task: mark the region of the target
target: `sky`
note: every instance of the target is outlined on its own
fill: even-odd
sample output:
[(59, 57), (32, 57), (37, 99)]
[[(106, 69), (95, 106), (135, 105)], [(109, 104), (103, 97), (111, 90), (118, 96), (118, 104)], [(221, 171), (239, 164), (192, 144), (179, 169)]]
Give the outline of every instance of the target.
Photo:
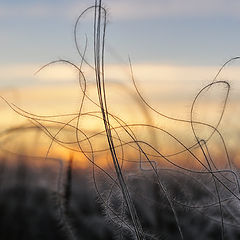
[[(128, 58), (130, 56), (136, 80), (140, 83), (145, 97), (155, 106), (159, 103), (167, 103), (184, 107), (168, 107), (169, 105), (159, 104), (166, 113), (175, 116), (182, 117), (183, 108), (188, 117), (191, 102), (199, 90), (211, 81), (221, 66), (232, 57), (240, 56), (240, 30), (240, 1), (236, 0), (143, 0), (104, 0), (103, 4), (107, 11), (106, 54), (106, 80), (115, 83), (125, 83), (131, 79)], [(43, 65), (54, 60), (65, 59), (78, 64), (81, 60), (75, 48), (73, 34), (75, 21), (83, 10), (95, 3), (91, 0), (54, 0), (50, 1), (44, 0), (39, 1), (21, 0), (0, 0), (0, 90), (3, 96), (29, 111), (36, 113), (53, 113), (47, 109), (47, 105), (56, 113), (69, 112), (79, 109), (79, 97), (76, 92), (77, 81), (76, 72), (64, 65), (55, 65), (34, 76), (34, 73)], [(231, 97), (239, 102), (240, 82), (239, 83), (240, 70), (238, 61), (233, 61), (220, 75), (218, 80), (229, 80), (231, 84)], [(79, 25), (78, 32), (78, 41), (81, 47), (84, 48), (85, 36), (88, 36), (89, 45), (86, 57), (91, 63), (92, 59), (92, 22), (93, 12), (89, 12)], [(9, 107), (5, 105), (5, 111), (9, 111)], [(236, 110), (230, 110), (240, 113), (240, 109)], [(67, 90), (71, 96), (66, 96)]]
[[(178, 1), (174, 0), (165, 1), (153, 0), (148, 1), (140, 0), (123, 1), (105, 0), (104, 4), (108, 11), (108, 19), (107, 42), (125, 60), (128, 54), (137, 62), (152, 62), (171, 63), (185, 65), (218, 65), (229, 58), (239, 54), (239, 46), (240, 34), (238, 30), (240, 19), (240, 2), (235, 0), (226, 1), (222, 0), (203, 1), (187, 0)], [(87, 0), (77, 1), (25, 1), (10, 1), (0, 0), (0, 24), (1, 36), (0, 43), (2, 56), (1, 63), (35, 63), (44, 62), (55, 57), (63, 57), (76, 58), (73, 42), (73, 26), (78, 15), (88, 6), (92, 5), (94, 1)]]
[[(205, 1), (191, 1), (187, 0), (179, 1), (174, 0), (166, 1), (142, 1), (144, 0), (120, 1), (106, 0), (104, 5), (108, 8), (109, 15), (108, 38), (111, 43), (122, 55), (131, 54), (138, 61), (154, 61), (169, 62), (185, 64), (215, 64), (238, 53), (238, 44), (240, 37), (238, 29), (240, 19), (239, 15), (240, 9), (240, 5), (239, 1), (232, 0), (228, 1)], [(73, 56), (72, 41), (72, 30), (74, 22), (77, 17), (86, 6), (92, 5), (93, 1), (86, 0), (80, 1), (40, 1), (36, 2), (32, 1), (2, 1), (0, 2), (1, 38), (2, 52), (5, 48), (4, 55), (8, 58), (4, 60), (12, 63), (14, 57), (15, 61), (31, 62), (36, 61), (44, 61), (48, 57), (42, 53), (43, 50), (53, 55), (60, 54), (62, 55), (67, 53)], [(12, 53), (7, 52), (12, 48)]]
[[(224, 0), (201, 1), (191, 0), (171, 0), (167, 1), (157, 0), (146, 1), (142, 0), (121, 1), (107, 0), (103, 2), (108, 12), (108, 20), (106, 42), (106, 64), (128, 64), (128, 55), (134, 64), (157, 65), (199, 67), (207, 66), (218, 67), (232, 57), (240, 55), (239, 43), (240, 39), (239, 25), (240, 21), (240, 2), (235, 0), (228, 1)], [(74, 45), (73, 30), (74, 24), (78, 16), (86, 7), (93, 5), (94, 1), (87, 0), (77, 1), (54, 1), (32, 1), (28, 0), (16, 1), (0, 0), (0, 50), (1, 54), (0, 61), (0, 70), (11, 68), (20, 78), (16, 78), (15, 74), (6, 77), (6, 73), (2, 75), (0, 85), (7, 86), (30, 84), (34, 81), (30, 72), (50, 61), (64, 58), (78, 63), (79, 59)], [(92, 14), (90, 12), (79, 28), (80, 44), (85, 42), (82, 37), (86, 34), (91, 35), (92, 26), (90, 21)], [(19, 66), (23, 71), (19, 71)]]
[[(111, 81), (127, 81), (130, 73), (129, 69), (128, 56), (130, 56), (135, 74), (139, 82), (160, 82), (165, 84), (170, 80), (175, 83), (177, 87), (181, 87), (182, 83), (188, 83), (195, 86), (195, 94), (199, 87), (211, 81), (221, 65), (231, 58), (240, 55), (240, 32), (238, 31), (240, 22), (240, 2), (236, 0), (184, 0), (180, 1), (176, 0), (165, 1), (161, 0), (124, 0), (120, 1), (106, 0), (102, 2), (107, 10), (106, 56), (105, 60), (108, 76)], [(33, 75), (42, 65), (54, 60), (65, 59), (79, 64), (80, 60), (75, 47), (73, 34), (75, 21), (84, 9), (94, 4), (94, 0), (82, 0), (36, 1), (24, 0), (20, 1), (14, 0), (10, 1), (0, 0), (0, 87), (7, 89), (52, 84), (76, 83), (75, 76), (67, 66), (55, 66), (37, 75)], [(92, 51), (92, 34), (93, 28), (92, 24), (93, 12), (89, 12), (79, 25), (78, 32), (78, 40), (80, 47), (84, 48), (86, 34), (88, 38), (89, 46), (85, 57), (91, 62), (93, 58)], [(231, 81), (236, 90), (240, 89), (238, 85), (239, 65), (236, 61), (230, 64), (231, 68), (221, 74), (220, 79)]]
[[(183, 83), (187, 86), (191, 86), (189, 92), (194, 84), (195, 93), (202, 86), (212, 80), (220, 67), (229, 59), (240, 55), (240, 32), (238, 31), (240, 22), (240, 2), (236, 0), (184, 0), (180, 1), (176, 0), (165, 1), (161, 0), (124, 0), (120, 1), (106, 0), (102, 2), (107, 11), (106, 55), (105, 60), (107, 77), (112, 81), (126, 81), (130, 74), (128, 56), (130, 56), (133, 66), (134, 73), (138, 81), (148, 83), (152, 82), (166, 84), (170, 81), (177, 87), (181, 87)], [(0, 87), (3, 89), (34, 86), (51, 84), (76, 83), (76, 76), (72, 70), (65, 66), (55, 66), (44, 71), (37, 75), (33, 75), (41, 66), (53, 60), (64, 59), (79, 63), (80, 59), (75, 47), (73, 34), (75, 21), (84, 9), (94, 4), (94, 0), (84, 0), (78, 1), (74, 0), (32, 1), (28, 0), (16, 1), (0, 0)], [(92, 33), (93, 29), (92, 22), (93, 12), (89, 12), (79, 25), (78, 32), (78, 40), (80, 47), (84, 48), (86, 34), (88, 38), (89, 46), (85, 57), (90, 61), (93, 59), (92, 51)], [(240, 71), (238, 61), (231, 63), (229, 68), (224, 71), (219, 80), (229, 80), (237, 92), (240, 88), (238, 78)]]

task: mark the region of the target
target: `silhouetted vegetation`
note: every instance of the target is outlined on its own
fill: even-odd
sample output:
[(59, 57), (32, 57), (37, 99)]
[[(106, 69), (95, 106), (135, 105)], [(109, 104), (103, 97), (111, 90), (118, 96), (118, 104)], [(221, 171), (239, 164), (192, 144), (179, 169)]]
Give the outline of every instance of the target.
[[(78, 73), (79, 89), (81, 96), (78, 112), (61, 115), (43, 116), (30, 113), (3, 99), (13, 111), (29, 120), (31, 125), (7, 130), (5, 134), (24, 130), (41, 131), (52, 140), (44, 158), (34, 159), (18, 153), (14, 164), (9, 164), (7, 158), (1, 160), (0, 169), (1, 174), (0, 183), (0, 239), (136, 239), (141, 240), (146, 239), (239, 239), (239, 207), (240, 199), (239, 172), (229, 153), (225, 138), (219, 128), (229, 99), (230, 83), (218, 79), (223, 69), (231, 62), (240, 58), (232, 58), (221, 67), (211, 82), (201, 89), (193, 100), (189, 112), (189, 119), (182, 119), (166, 115), (147, 102), (140, 91), (135, 80), (133, 65), (129, 57), (129, 66), (131, 78), (138, 99), (148, 118), (151, 119), (151, 113), (173, 122), (185, 124), (194, 140), (190, 145), (173, 133), (154, 123), (128, 123), (109, 111), (105, 78), (104, 57), (107, 13), (101, 0), (97, 0), (94, 5), (86, 9), (77, 19), (74, 30), (74, 37), (76, 49), (80, 57), (80, 64), (63, 59), (50, 62), (41, 68), (37, 73), (54, 64), (60, 63), (69, 65)], [(213, 123), (196, 119), (197, 105), (203, 95), (216, 88), (224, 90), (220, 101), (217, 120)], [(93, 42), (94, 58), (92, 62), (87, 60), (86, 55), (89, 48), (89, 38), (85, 36), (85, 42), (79, 42), (78, 35), (79, 23), (85, 15), (93, 13)], [(72, 155), (68, 161), (48, 157), (53, 144), (58, 144), (67, 150), (79, 154), (91, 163), (92, 168), (85, 170), (78, 168), (75, 164), (76, 159)], [(95, 77), (97, 102), (88, 95), (88, 80), (84, 74), (84, 66), (90, 68)], [(81, 126), (82, 118), (92, 118), (102, 122), (102, 130), (89, 132)], [(169, 147), (174, 151), (167, 155), (158, 144), (158, 140), (163, 135), (175, 143)], [(104, 167), (96, 162), (99, 153), (105, 153), (104, 158), (111, 157), (110, 166)], [(145, 128), (154, 134), (154, 144), (136, 132)], [(221, 155), (214, 154), (211, 143), (212, 138), (217, 138), (222, 151)], [(196, 163), (197, 168), (191, 168), (174, 160), (184, 157)], [(63, 136), (66, 132), (74, 134), (74, 140), (66, 140)], [(96, 138), (104, 143), (99, 150), (95, 148)], [(88, 105), (95, 106), (95, 111), (86, 111)], [(32, 163), (36, 161), (40, 162), (37, 167)], [(130, 156), (130, 150), (134, 151), (134, 157)], [(69, 117), (65, 122), (60, 117)], [(204, 136), (202, 128), (207, 131)], [(223, 164), (218, 163), (220, 157)]]

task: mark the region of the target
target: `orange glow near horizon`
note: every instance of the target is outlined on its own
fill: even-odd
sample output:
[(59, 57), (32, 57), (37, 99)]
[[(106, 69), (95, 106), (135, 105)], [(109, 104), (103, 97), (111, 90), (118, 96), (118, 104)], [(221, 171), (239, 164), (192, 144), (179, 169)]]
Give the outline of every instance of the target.
[[(20, 87), (16, 89), (2, 90), (2, 96), (8, 101), (9, 105), (3, 99), (0, 105), (2, 116), (0, 122), (2, 129), (1, 135), (2, 149), (19, 154), (25, 151), (27, 155), (45, 157), (48, 152), (48, 158), (56, 158), (68, 160), (72, 153), (81, 168), (85, 169), (91, 167), (91, 160), (102, 167), (112, 167), (111, 157), (100, 110), (96, 104), (98, 100), (96, 86), (92, 80), (87, 85), (86, 94), (94, 103), (85, 97), (80, 119), (77, 124), (77, 120), (80, 104), (83, 98), (83, 93), (78, 83), (44, 84), (36, 86)], [(174, 152), (180, 152), (185, 148), (165, 132), (169, 132), (188, 148), (196, 142), (190, 124), (169, 119), (154, 112), (140, 99), (132, 83), (126, 80), (131, 77), (127, 71), (122, 71), (124, 66), (107, 66), (106, 90), (109, 115), (115, 147), (120, 160), (124, 158), (124, 165), (138, 165), (141, 157), (145, 165), (150, 166), (145, 157), (139, 155), (139, 146), (149, 155), (150, 161), (154, 161), (163, 166), (172, 166), (155, 152), (154, 148), (175, 163), (193, 168), (201, 166), (187, 154), (181, 154), (171, 157)], [(190, 119), (190, 112), (193, 100), (197, 93), (201, 89), (197, 83), (193, 84), (190, 80), (194, 75), (194, 71), (201, 72), (199, 78), (205, 75), (210, 68), (177, 67), (150, 65), (135, 65), (134, 69), (136, 80), (143, 96), (150, 105), (159, 112), (173, 118)], [(206, 91), (198, 98), (194, 106), (193, 120), (216, 126), (222, 110), (227, 90), (225, 86), (217, 86)], [(236, 117), (240, 112), (236, 90), (230, 97), (230, 102), (227, 106), (220, 124), (218, 128), (223, 134), (226, 139), (226, 143), (236, 159), (236, 144), (239, 140), (239, 136), (235, 133), (239, 131), (239, 125)], [(221, 151), (223, 147), (216, 134), (211, 139), (211, 154), (226, 163), (226, 159)], [(206, 140), (211, 133), (211, 128), (194, 124), (194, 129), (199, 137)], [(57, 79), (56, 71), (42, 75), (43, 79)], [(65, 72), (64, 68), (58, 73), (60, 78), (64, 79), (71, 75), (69, 71)], [(229, 77), (237, 74), (238, 68), (232, 68), (232, 72), (225, 71)], [(94, 79), (90, 74), (89, 68), (86, 73), (89, 79)], [(184, 79), (183, 73), (188, 70), (189, 75)], [(78, 126), (78, 139), (76, 135), (76, 126)], [(111, 76), (117, 76), (110, 82)], [(136, 140), (140, 141), (140, 145), (136, 145)], [(135, 141), (128, 133), (135, 136)], [(163, 74), (157, 75), (157, 70)], [(94, 154), (94, 159), (91, 155), (92, 150)], [(80, 147), (76, 142), (80, 140)], [(125, 80), (119, 80), (125, 76)], [(86, 156), (81, 152), (85, 152)]]

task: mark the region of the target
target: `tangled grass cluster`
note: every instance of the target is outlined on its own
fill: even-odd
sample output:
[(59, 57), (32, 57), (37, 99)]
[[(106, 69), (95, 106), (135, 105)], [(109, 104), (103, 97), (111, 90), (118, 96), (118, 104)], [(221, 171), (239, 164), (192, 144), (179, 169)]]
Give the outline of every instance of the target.
[[(189, 119), (180, 119), (166, 115), (151, 106), (142, 95), (134, 78), (133, 67), (129, 58), (130, 73), (135, 91), (147, 114), (151, 112), (169, 121), (184, 123), (190, 129), (195, 142), (189, 145), (172, 133), (156, 124), (148, 123), (128, 123), (109, 111), (105, 78), (104, 57), (107, 13), (100, 0), (96, 0), (94, 5), (86, 9), (77, 19), (74, 30), (75, 46), (81, 60), (79, 65), (64, 59), (51, 62), (42, 67), (37, 73), (54, 64), (63, 63), (71, 66), (78, 74), (79, 90), (82, 96), (77, 113), (47, 116), (33, 114), (22, 109), (2, 98), (13, 111), (29, 120), (30, 124), (5, 131), (1, 135), (8, 136), (13, 132), (29, 130), (42, 132), (52, 140), (44, 158), (36, 158), (40, 164), (37, 169), (30, 167), (32, 159), (18, 154), (13, 168), (3, 158), (1, 162), (0, 235), (4, 239), (165, 239), (239, 239), (239, 206), (240, 202), (239, 171), (232, 160), (224, 137), (219, 129), (228, 102), (230, 85), (227, 81), (217, 80), (225, 66), (240, 57), (232, 58), (221, 67), (212, 81), (198, 92), (192, 102)], [(195, 120), (196, 106), (200, 98), (214, 88), (221, 88), (224, 93), (217, 121), (213, 124)], [(88, 49), (88, 36), (84, 44), (78, 42), (78, 31), (79, 23), (84, 16), (93, 12), (93, 45), (94, 55), (93, 64), (86, 60), (86, 53)], [(78, 153), (91, 163), (92, 169), (82, 170), (74, 165), (77, 159), (72, 157), (67, 161), (52, 158), (48, 155), (54, 144), (58, 144), (70, 151)], [(90, 68), (95, 77), (97, 101), (88, 95), (88, 81), (83, 70), (85, 66)], [(168, 148), (179, 150), (166, 155), (157, 142), (161, 135), (167, 136), (174, 144)], [(96, 132), (86, 131), (82, 126), (82, 121), (86, 122), (86, 118), (98, 120), (102, 125), (102, 129)], [(222, 149), (221, 168), (212, 148), (211, 141), (215, 137), (221, 143), (217, 146)], [(104, 167), (96, 161), (99, 153), (103, 153), (111, 159), (108, 167)], [(143, 128), (155, 133), (154, 144), (140, 136)], [(183, 157), (199, 165), (196, 169), (188, 167), (176, 161)], [(67, 130), (73, 134), (74, 140), (66, 140), (62, 137)], [(101, 149), (95, 147), (96, 139), (104, 143)], [(89, 105), (94, 106), (94, 111), (86, 111)], [(201, 134), (201, 127), (207, 130), (207, 135)], [(65, 117), (68, 121), (58, 120)], [(134, 157), (128, 155), (134, 151)], [(12, 139), (6, 137), (5, 142)]]

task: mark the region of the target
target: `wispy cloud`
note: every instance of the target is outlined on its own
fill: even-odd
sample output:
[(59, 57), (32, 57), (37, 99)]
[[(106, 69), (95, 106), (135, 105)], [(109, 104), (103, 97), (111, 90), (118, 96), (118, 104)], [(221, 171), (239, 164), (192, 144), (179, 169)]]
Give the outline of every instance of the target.
[(76, 73), (73, 69), (67, 66), (63, 65), (55, 65), (44, 69), (37, 74), (35, 74), (40, 68), (40, 67), (44, 65), (38, 64), (10, 64), (6, 65), (2, 64), (4, 65), (0, 65), (0, 78), (2, 82), (9, 82), (9, 85), (17, 85), (18, 82), (22, 80), (27, 80), (32, 79), (33, 82), (38, 83), (36, 82), (46, 81), (53, 82), (74, 81), (78, 75)]
[[(196, 85), (209, 83), (214, 77), (219, 70), (219, 66), (187, 66), (175, 65), (153, 64), (133, 64), (133, 70), (135, 79), (142, 83), (156, 83), (168, 85), (172, 83), (179, 83), (180, 85), (183, 83)], [(66, 65), (61, 64), (57, 65), (53, 65), (43, 70), (35, 76), (34, 74), (41, 66), (41, 64), (22, 64), (14, 65), (8, 64), (10, 65), (0, 65), (0, 81), (8, 81), (13, 84), (22, 79), (32, 79), (37, 82), (75, 82), (77, 83), (78, 73), (72, 68)], [(106, 64), (105, 71), (107, 81), (124, 82), (131, 81), (130, 69), (128, 65)], [(229, 66), (223, 70), (222, 74), (219, 76), (219, 80), (230, 80), (234, 85), (239, 85), (240, 68), (237, 66)], [(94, 80), (94, 75), (91, 69), (84, 68), (84, 72), (87, 80), (93, 82)]]
[[(195, 0), (167, 0), (169, 1), (161, 0), (130, 0), (132, 1), (125, 0), (119, 1), (105, 0), (104, 3), (113, 19), (129, 20), (130, 19), (146, 19), (160, 17), (192, 17), (221, 16), (239, 18), (240, 14), (240, 1), (236, 0), (201, 0), (203, 1)], [(56, 17), (56, 16), (68, 18), (76, 17), (79, 13), (87, 7), (94, 4), (94, 1), (84, 0), (80, 2), (78, 1), (60, 2), (62, 1), (51, 3), (32, 3), (21, 1), (21, 4), (7, 4), (0, 3), (0, 17)]]
[(239, 17), (240, 11), (240, 1), (232, 0), (210, 0), (212, 1), (204, 0), (200, 1), (196, 0), (168, 0), (170, 1), (158, 0), (160, 1), (152, 0), (147, 1), (141, 0), (133, 0), (129, 1), (115, 1), (110, 4), (110, 0), (109, 3), (110, 11), (114, 17), (118, 18), (131, 19), (151, 18), (162, 17), (197, 17), (216, 16), (220, 16)]
[(23, 4), (10, 5), (6, 4), (0, 4), (0, 16), (1, 18), (5, 18), (26, 17), (43, 17), (51, 14), (54, 15), (54, 12), (52, 8), (54, 6), (49, 5), (33, 4), (28, 5), (23, 3)]
[(73, 3), (66, 4), (46, 3), (45, 4), (39, 3), (32, 3), (28, 4), (23, 1), (24, 2), (22, 2), (18, 4), (6, 4), (0, 3), (0, 17), (3, 18), (17, 18), (21, 17), (28, 18), (39, 18), (52, 17), (52, 18), (56, 17), (69, 18), (73, 15), (78, 11), (78, 13), (82, 11), (88, 5), (81, 3), (78, 4), (78, 9), (74, 10), (73, 5)]

